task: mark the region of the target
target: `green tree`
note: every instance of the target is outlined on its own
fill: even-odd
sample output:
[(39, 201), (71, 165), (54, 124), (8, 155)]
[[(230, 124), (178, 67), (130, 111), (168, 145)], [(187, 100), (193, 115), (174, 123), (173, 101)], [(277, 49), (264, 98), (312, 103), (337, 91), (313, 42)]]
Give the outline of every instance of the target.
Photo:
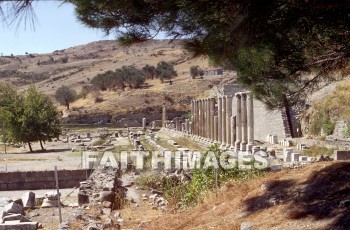
[(142, 69), (143, 72), (147, 79), (149, 79), (153, 80), (153, 79), (156, 74), (156, 68), (154, 66), (150, 65), (146, 64), (148, 65), (145, 65)]
[(70, 88), (67, 86), (63, 85), (56, 90), (55, 95), (56, 100), (61, 104), (64, 105), (69, 109), (69, 107), (70, 103), (76, 100), (77, 96), (76, 97), (76, 92), (75, 90)]
[(61, 128), (57, 111), (50, 99), (42, 93), (38, 92), (34, 86), (30, 86), (26, 93), (17, 93), (15, 90), (8, 86), (0, 85), (0, 96), (6, 95), (8, 97), (4, 100), (1, 100), (0, 105), (0, 116), (3, 120), (5, 130), (7, 135), (2, 137), (4, 142), (11, 143), (19, 143), (28, 144), (31, 153), (33, 151), (31, 144), (33, 142), (39, 142), (43, 151), (44, 149), (42, 142), (50, 140), (53, 138), (58, 138), (61, 132)]
[(254, 0), (240, 1), (214, 0), (195, 1), (183, 0), (171, 0), (139, 1), (130, 3), (124, 0), (107, 1), (73, 0), (75, 6), (78, 19), (88, 26), (103, 29), (107, 33), (118, 31), (121, 36), (121, 41), (127, 45), (153, 38), (158, 31), (164, 31), (169, 37), (178, 38), (184, 38), (185, 47), (196, 56), (208, 55), (214, 63), (223, 65), (225, 68), (238, 70), (238, 80), (242, 83), (248, 85), (255, 94), (257, 98), (263, 101), (270, 107), (283, 107), (290, 106), (303, 101), (307, 92), (316, 87), (318, 83), (332, 79), (331, 73), (336, 70), (348, 70), (348, 63), (350, 55), (350, 41), (349, 37), (350, 25), (349, 21), (350, 5), (349, 1), (330, 0), (326, 1), (321, 0), (307, 1), (279, 0), (281, 1), (267, 0), (258, 1)]
[(193, 79), (195, 79), (198, 75), (199, 77), (199, 71), (200, 73), (199, 66), (191, 66), (190, 69), (190, 74), (192, 78)]
[(142, 84), (143, 84), (145, 80), (145, 76), (143, 72), (135, 67), (133, 66), (124, 66), (121, 68), (121, 72), (124, 79), (126, 83), (128, 83), (131, 88), (140, 88)]
[[(334, 70), (346, 75), (349, 71), (350, 47), (349, 35), (350, 27), (349, 19), (350, 9), (350, 0), (247, 0), (243, 1), (211, 0), (196, 1), (184, 0), (142, 0), (136, 1), (116, 0), (112, 1), (106, 0), (95, 1), (91, 0), (69, 0), (75, 7), (77, 17), (84, 24), (93, 28), (101, 28), (107, 33), (116, 32), (122, 42), (126, 45), (151, 39), (159, 32), (164, 32), (168, 37), (177, 38), (187, 38), (183, 41), (186, 48), (196, 56), (208, 55), (215, 64), (220, 64), (226, 68), (238, 70), (238, 81), (249, 86), (257, 98), (263, 101), (270, 107), (287, 107), (302, 102), (309, 90), (313, 90), (320, 83), (332, 81)], [(8, 3), (14, 5), (15, 10), (13, 16), (17, 16), (20, 11), (24, 12), (32, 1), (2, 1), (2, 4)]]
[(61, 128), (60, 123), (58, 117), (58, 112), (56, 108), (48, 97), (42, 93), (37, 91), (35, 86), (31, 85), (27, 91), (25, 96), (24, 103), (23, 126), (26, 127), (26, 131), (29, 135), (27, 137), (26, 141), (31, 151), (32, 151), (31, 147), (30, 142), (35, 142), (39, 141), (42, 150), (45, 150), (43, 146), (43, 142), (50, 141), (54, 138), (58, 138), (61, 133)]
[(172, 80), (171, 79), (177, 76), (177, 72), (175, 71), (174, 67), (171, 63), (163, 61), (162, 61), (158, 63), (156, 69), (156, 76), (161, 80), (162, 84), (166, 78), (167, 80), (168, 78), (170, 86), (172, 84)]

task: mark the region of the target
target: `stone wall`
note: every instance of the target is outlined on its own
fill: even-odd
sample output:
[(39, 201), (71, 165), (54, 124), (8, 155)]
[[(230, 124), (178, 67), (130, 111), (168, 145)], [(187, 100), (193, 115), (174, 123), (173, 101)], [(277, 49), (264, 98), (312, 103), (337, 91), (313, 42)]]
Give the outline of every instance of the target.
[[(120, 114), (112, 116), (113, 115), (98, 115), (80, 114), (82, 115), (66, 118), (61, 121), (65, 124), (89, 124), (99, 126), (105, 126), (110, 123), (114, 127), (121, 128), (125, 128), (126, 126), (131, 127), (142, 127), (142, 118), (146, 118), (148, 122), (155, 120), (161, 120), (162, 116), (161, 111), (157, 112), (140, 112), (133, 114), (130, 113), (126, 114)], [(181, 116), (189, 112), (187, 111), (171, 111), (169, 110), (167, 114), (167, 119), (171, 120), (176, 117)]]
[[(122, 185), (122, 181), (120, 180), (121, 172), (119, 169), (101, 165), (95, 169), (95, 170), (87, 180), (80, 182), (78, 197), (78, 202), (79, 206), (85, 209), (77, 209), (70, 214), (67, 219), (62, 222), (59, 227), (58, 230), (69, 229), (73, 229), (71, 225), (74, 225), (74, 229), (120, 229), (119, 223), (113, 223), (111, 216), (112, 211), (120, 208), (124, 201), (126, 190)], [(91, 213), (95, 213), (92, 216)]]
[(342, 120), (335, 122), (335, 127), (334, 129), (333, 136), (338, 137), (346, 138), (344, 137), (346, 137), (347, 127), (347, 122), (343, 120)]
[[(55, 188), (55, 182), (54, 171), (27, 171), (25, 172), (4, 172), (0, 173), (0, 191), (23, 190), (51, 189)], [(90, 176), (92, 170), (79, 169), (81, 170), (62, 170), (58, 171), (58, 175), (59, 185), (60, 188), (72, 188), (78, 185), (80, 181), (86, 179), (86, 176)]]
[(335, 150), (334, 153), (334, 160), (350, 160), (350, 151), (342, 150)]

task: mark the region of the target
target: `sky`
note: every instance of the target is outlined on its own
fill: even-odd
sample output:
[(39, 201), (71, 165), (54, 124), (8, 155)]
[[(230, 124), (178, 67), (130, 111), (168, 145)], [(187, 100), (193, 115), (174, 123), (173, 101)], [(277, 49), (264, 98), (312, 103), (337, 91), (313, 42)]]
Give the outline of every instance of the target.
[(56, 1), (35, 1), (32, 3), (36, 17), (35, 29), (31, 29), (30, 23), (25, 27), (25, 23), (21, 23), (19, 29), (15, 26), (9, 27), (4, 23), (0, 24), (0, 54), (7, 55), (13, 54), (16, 55), (22, 55), (26, 53), (49, 53), (56, 50), (68, 48), (73, 46), (85, 44), (93, 41), (104, 40), (112, 40), (116, 38), (113, 36), (106, 37), (102, 31), (88, 28), (79, 22), (77, 20), (74, 14), (74, 7), (70, 4), (66, 4), (60, 5), (60, 2)]

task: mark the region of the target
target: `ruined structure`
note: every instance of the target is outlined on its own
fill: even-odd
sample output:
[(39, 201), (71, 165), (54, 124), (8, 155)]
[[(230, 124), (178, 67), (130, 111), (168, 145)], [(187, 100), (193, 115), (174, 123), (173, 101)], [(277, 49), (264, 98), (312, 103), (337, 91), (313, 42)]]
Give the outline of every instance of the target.
[(286, 113), (283, 109), (275, 110), (268, 110), (262, 102), (255, 100), (250, 92), (245, 90), (241, 85), (233, 84), (231, 85), (225, 85), (219, 90), (213, 92), (218, 96), (196, 100), (192, 100), (191, 105), (191, 120), (186, 119), (176, 118), (171, 122), (166, 120), (166, 113), (165, 106), (163, 106), (163, 127), (165, 127), (189, 134), (200, 140), (210, 143), (218, 143), (220, 147), (225, 149), (246, 150), (252, 150), (254, 144), (254, 140), (266, 140), (267, 135), (275, 135), (280, 140), (291, 136), (291, 132)]

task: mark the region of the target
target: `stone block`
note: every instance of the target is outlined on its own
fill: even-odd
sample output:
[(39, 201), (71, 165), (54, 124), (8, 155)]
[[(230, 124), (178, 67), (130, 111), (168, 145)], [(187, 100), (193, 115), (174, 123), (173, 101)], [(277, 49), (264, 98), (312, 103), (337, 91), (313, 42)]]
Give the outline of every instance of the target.
[(299, 156), (299, 161), (302, 162), (307, 162), (308, 161), (308, 157), (306, 156)]
[(0, 230), (37, 230), (38, 228), (38, 222), (24, 222), (10, 221), (5, 222), (7, 223), (0, 224)]
[(41, 208), (45, 208), (58, 207), (58, 200), (50, 200), (47, 198), (46, 197), (43, 201), (42, 206), (41, 204)]
[(284, 162), (290, 162), (292, 161), (291, 156), (291, 154), (294, 150), (291, 148), (284, 148), (283, 151), (283, 156)]
[(299, 161), (299, 158), (300, 154), (298, 153), (292, 153), (291, 156), (291, 160), (294, 161)]
[(6, 211), (8, 213), (23, 214), (24, 212), (24, 211), (22, 206), (16, 203), (12, 202), (10, 203), (4, 207), (4, 211)]
[(45, 192), (45, 197), (49, 200), (58, 200), (58, 195), (57, 191), (51, 191), (46, 193)]
[(4, 222), (2, 221), (4, 217), (8, 216), (9, 214), (7, 212), (0, 208), (0, 223)]
[(81, 190), (78, 194), (78, 202), (79, 206), (83, 206), (81, 205), (85, 204), (89, 203), (89, 196), (83, 192)]
[(240, 227), (240, 230), (251, 230), (252, 228), (252, 223), (250, 222), (243, 222)]
[(109, 191), (102, 191), (101, 193), (100, 191), (99, 199), (101, 202), (106, 201), (113, 202), (114, 197), (113, 192)]
[(334, 153), (334, 160), (350, 160), (350, 151), (342, 150), (335, 150)]
[(3, 222), (7, 223), (5, 222), (9, 221), (18, 220), (21, 222), (29, 222), (31, 221), (22, 215), (20, 214), (11, 214), (9, 215), (8, 215), (4, 217), (3, 218)]
[(29, 208), (33, 209), (35, 206), (35, 193), (30, 191), (31, 192), (26, 192), (26, 193), (22, 195), (22, 200), (23, 206)]

